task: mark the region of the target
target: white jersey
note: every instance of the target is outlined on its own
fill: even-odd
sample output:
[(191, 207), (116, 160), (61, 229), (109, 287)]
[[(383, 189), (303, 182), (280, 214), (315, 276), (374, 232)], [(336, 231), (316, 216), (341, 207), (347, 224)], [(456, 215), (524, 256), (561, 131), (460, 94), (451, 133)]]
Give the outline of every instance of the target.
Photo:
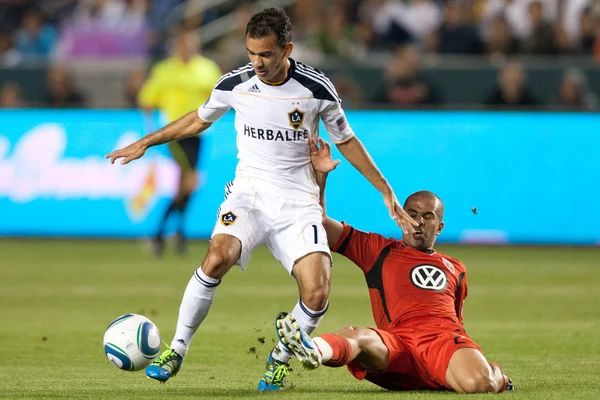
[(301, 200), (319, 200), (318, 188), (310, 163), (310, 153), (307, 142), (309, 138), (319, 137), (319, 118), (322, 120), (332, 142), (337, 144), (345, 142), (354, 136), (341, 107), (341, 101), (331, 82), (320, 72), (302, 63), (289, 59), (290, 66), (286, 80), (279, 84), (268, 84), (257, 78), (251, 63), (224, 75), (216, 84), (209, 99), (198, 110), (199, 117), (206, 122), (214, 122), (232, 108), (236, 111), (235, 124), (239, 162), (236, 169), (236, 179), (242, 179), (260, 191), (278, 196)]

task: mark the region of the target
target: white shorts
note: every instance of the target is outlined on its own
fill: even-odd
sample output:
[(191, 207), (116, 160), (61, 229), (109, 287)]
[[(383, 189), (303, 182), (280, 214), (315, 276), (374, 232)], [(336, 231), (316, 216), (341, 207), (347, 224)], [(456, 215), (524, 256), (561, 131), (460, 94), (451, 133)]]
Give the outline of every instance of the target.
[(322, 252), (328, 254), (331, 259), (326, 233), (322, 224), (322, 207), (315, 201), (297, 201), (258, 192), (242, 180), (236, 180), (227, 184), (225, 188), (225, 201), (220, 205), (217, 221), (212, 236), (219, 234), (226, 234), (234, 236), (240, 240), (242, 247), (240, 259), (236, 263), (244, 270), (251, 257), (251, 253), (253, 249), (263, 244), (268, 248), (277, 260), (281, 262), (290, 275), (295, 262), (302, 257), (313, 252)]

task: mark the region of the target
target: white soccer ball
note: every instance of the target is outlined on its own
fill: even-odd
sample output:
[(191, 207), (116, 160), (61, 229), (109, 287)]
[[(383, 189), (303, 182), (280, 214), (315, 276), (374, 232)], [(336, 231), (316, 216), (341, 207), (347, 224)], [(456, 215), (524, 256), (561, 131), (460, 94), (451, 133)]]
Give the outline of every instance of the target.
[(123, 370), (130, 371), (137, 371), (146, 368), (160, 354), (161, 339), (159, 331), (152, 321), (142, 315), (134, 314), (127, 314), (117, 318), (111, 322), (106, 331), (104, 337), (104, 351), (109, 361), (117, 367)]

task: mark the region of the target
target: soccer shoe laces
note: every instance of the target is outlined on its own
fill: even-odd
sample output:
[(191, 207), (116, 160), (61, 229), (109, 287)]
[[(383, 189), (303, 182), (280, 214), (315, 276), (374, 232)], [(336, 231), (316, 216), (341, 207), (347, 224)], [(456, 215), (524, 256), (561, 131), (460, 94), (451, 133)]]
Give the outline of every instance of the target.
[(277, 363), (277, 366), (274, 371), (272, 377), (272, 384), (279, 386), (283, 386), (284, 385), (284, 381), (287, 376), (289, 373), (289, 368), (286, 364), (282, 363)]
[[(158, 366), (162, 367), (170, 363), (174, 364), (176, 362), (178, 358), (181, 358), (177, 352), (171, 349), (168, 349), (168, 351), (166, 351), (160, 356), (152, 362), (152, 365)], [(175, 365), (170, 365), (170, 366), (172, 370)]]

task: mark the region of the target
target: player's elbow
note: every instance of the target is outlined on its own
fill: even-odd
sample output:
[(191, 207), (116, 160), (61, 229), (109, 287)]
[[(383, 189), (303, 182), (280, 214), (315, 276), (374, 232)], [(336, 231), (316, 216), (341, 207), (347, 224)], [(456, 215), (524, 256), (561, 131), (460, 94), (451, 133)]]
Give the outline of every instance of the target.
[(499, 391), (498, 382), (496, 382), (490, 374), (480, 373), (464, 379), (460, 383), (460, 388), (463, 393), (495, 393)]
[(195, 114), (195, 127), (196, 133), (199, 133), (209, 128), (212, 124), (212, 122), (210, 122), (203, 120), (196, 112), (192, 112)]

